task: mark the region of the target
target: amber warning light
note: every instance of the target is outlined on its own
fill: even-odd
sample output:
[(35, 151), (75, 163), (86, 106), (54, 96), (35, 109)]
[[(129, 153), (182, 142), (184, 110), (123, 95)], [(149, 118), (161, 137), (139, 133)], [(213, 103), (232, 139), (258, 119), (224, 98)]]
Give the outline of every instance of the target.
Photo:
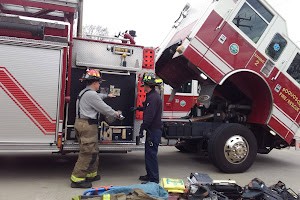
[(300, 151), (300, 138), (298, 139), (296, 139), (296, 143), (295, 146), (297, 151)]

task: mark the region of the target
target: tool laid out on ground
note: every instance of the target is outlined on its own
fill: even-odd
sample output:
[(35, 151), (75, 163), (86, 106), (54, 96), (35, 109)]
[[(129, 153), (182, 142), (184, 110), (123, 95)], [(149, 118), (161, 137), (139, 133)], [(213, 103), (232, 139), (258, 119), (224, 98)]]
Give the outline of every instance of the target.
[(78, 196), (72, 199), (75, 200), (84, 200), (82, 199), (89, 200), (164, 200), (161, 198), (157, 198), (150, 196), (144, 191), (141, 189), (137, 188), (132, 190), (127, 194), (123, 193), (111, 194), (95, 195), (87, 196)]
[(257, 178), (255, 178), (246, 186), (242, 196), (243, 199), (260, 199), (281, 200), (292, 200), (296, 199), (299, 200), (300, 198), (294, 191), (286, 187), (284, 183), (280, 181), (278, 183), (269, 187), (268, 188), (264, 182)]
[(162, 178), (160, 185), (149, 181), (147, 184), (141, 184), (125, 186), (109, 186), (93, 188), (85, 191), (83, 195), (73, 198), (73, 200), (89, 199), (94, 200), (148, 200), (150, 199), (155, 200), (159, 199), (172, 200), (300, 200), (300, 196), (291, 189), (286, 187), (284, 183), (280, 181), (272, 186), (268, 187), (264, 182), (257, 178), (252, 179), (249, 184), (244, 187), (239, 186), (234, 180), (213, 180), (209, 175), (200, 173), (191, 173), (189, 177), (188, 176), (186, 185), (182, 179)]
[(188, 176), (188, 187), (190, 188), (191, 196), (192, 197), (194, 196), (193, 192), (191, 192), (196, 190), (196, 194), (202, 194), (202, 197), (205, 193), (211, 197), (218, 196), (218, 199), (232, 199), (234, 200), (239, 199), (242, 193), (242, 187), (238, 186), (235, 181), (231, 180), (213, 180), (206, 174), (195, 173), (191, 173), (189, 178)]
[[(191, 173), (189, 178), (187, 176), (188, 181), (187, 185), (187, 189), (186, 198), (191, 200), (202, 199), (215, 199), (226, 200), (230, 199), (228, 197), (224, 195), (224, 193), (214, 189), (212, 186), (214, 186), (213, 180), (206, 174), (195, 173)], [(222, 183), (218, 186), (228, 186), (227, 190), (232, 191), (232, 190), (234, 191), (235, 190), (230, 188), (233, 186), (234, 187), (235, 185), (229, 185), (229, 182), (225, 181), (218, 181), (218, 183)], [(224, 191), (223, 187), (221, 191)]]
[(169, 193), (185, 193), (185, 185), (183, 181), (184, 180), (179, 179), (163, 178), (162, 177), (161, 186)]
[(206, 174), (195, 173), (191, 173), (190, 177), (186, 178), (188, 179), (186, 199), (194, 200), (199, 199), (214, 200), (212, 199), (225, 200), (229, 199), (236, 200), (241, 200), (239, 199), (248, 200), (252, 199), (259, 200), (300, 200), (299, 196), (292, 190), (287, 188), (284, 183), (280, 181), (276, 184), (269, 187), (266, 186), (264, 182), (257, 178), (254, 178), (248, 185), (243, 188), (236, 184), (235, 180), (213, 180)]
[[(141, 199), (149, 200), (147, 199), (158, 200), (167, 200), (168, 198), (168, 194), (166, 190), (159, 185), (155, 183), (151, 182), (149, 182), (145, 184), (140, 184), (125, 186), (117, 186), (115, 187), (111, 185), (109, 186), (103, 186), (90, 189), (84, 192), (85, 193), (81, 196), (74, 197), (73, 200), (89, 199), (98, 200), (109, 200), (107, 199), (114, 200), (123, 200), (130, 199), (135, 200)], [(106, 198), (102, 197), (106, 196)]]

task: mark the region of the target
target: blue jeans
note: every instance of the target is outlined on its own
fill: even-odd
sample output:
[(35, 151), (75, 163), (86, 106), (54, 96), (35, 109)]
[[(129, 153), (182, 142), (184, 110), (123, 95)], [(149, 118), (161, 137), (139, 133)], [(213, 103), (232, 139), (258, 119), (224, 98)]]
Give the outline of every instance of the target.
[[(161, 138), (162, 134), (162, 130), (160, 129), (153, 129), (155, 130), (151, 130), (150, 129), (151, 133), (150, 135), (147, 131), (146, 137), (145, 148), (145, 163), (147, 174), (149, 178), (150, 181), (153, 182), (159, 183), (159, 176), (158, 161), (157, 156), (158, 148)], [(149, 142), (149, 138), (152, 141), (153, 145), (154, 146), (150, 146)]]

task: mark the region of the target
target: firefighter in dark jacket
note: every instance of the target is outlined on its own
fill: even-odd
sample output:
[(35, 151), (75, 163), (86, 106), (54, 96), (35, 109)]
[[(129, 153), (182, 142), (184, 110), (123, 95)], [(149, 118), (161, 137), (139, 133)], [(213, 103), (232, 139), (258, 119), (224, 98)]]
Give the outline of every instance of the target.
[(158, 183), (159, 181), (159, 174), (157, 154), (160, 141), (162, 133), (162, 123), (161, 119), (162, 113), (162, 102), (161, 97), (156, 91), (154, 87), (161, 84), (162, 80), (157, 78), (154, 73), (148, 73), (143, 76), (142, 84), (143, 82), (144, 90), (147, 93), (145, 102), (143, 104), (143, 122), (140, 128), (140, 136), (142, 139), (144, 130), (146, 131), (145, 150), (145, 165), (147, 174), (144, 176), (139, 176), (141, 181)]
[(112, 94), (100, 94), (95, 91), (99, 90), (101, 79), (102, 81), (99, 71), (91, 69), (83, 76), (82, 81), (85, 81), (87, 84), (86, 88), (82, 90), (79, 94), (76, 104), (76, 116), (75, 125), (76, 135), (79, 143), (80, 149), (79, 156), (71, 176), (71, 188), (87, 188), (92, 187), (91, 181), (95, 181), (100, 180), (100, 175), (97, 173), (99, 161), (98, 134), (98, 113), (105, 114), (103, 115), (119, 118), (119, 112), (114, 110), (103, 101), (104, 98), (109, 97), (116, 97)]

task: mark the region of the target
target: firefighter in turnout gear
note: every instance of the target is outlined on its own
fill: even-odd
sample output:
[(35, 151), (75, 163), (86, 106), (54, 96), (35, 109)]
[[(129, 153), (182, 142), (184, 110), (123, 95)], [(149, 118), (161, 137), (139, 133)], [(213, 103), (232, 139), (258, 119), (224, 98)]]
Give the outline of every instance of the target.
[(76, 104), (76, 112), (75, 129), (80, 148), (79, 156), (71, 176), (71, 188), (88, 188), (92, 187), (91, 181), (100, 180), (100, 175), (97, 174), (98, 166), (99, 162), (98, 133), (98, 113), (105, 114), (103, 115), (119, 118), (119, 112), (114, 110), (103, 101), (104, 98), (109, 97), (111, 98), (116, 97), (112, 94), (100, 94), (96, 92), (99, 88), (102, 80), (101, 75), (98, 70), (90, 69), (87, 73), (83, 75), (81, 81), (85, 81), (87, 85), (85, 89), (80, 92)]
[(140, 128), (140, 137), (143, 138), (143, 131), (146, 130), (145, 154), (145, 165), (147, 174), (144, 176), (140, 176), (140, 180), (144, 183), (149, 182), (154, 182), (159, 183), (159, 173), (157, 156), (158, 148), (160, 141), (162, 133), (162, 123), (161, 119), (162, 113), (162, 102), (160, 94), (156, 93), (155, 86), (162, 84), (162, 80), (157, 78), (154, 73), (146, 73), (143, 77), (142, 83), (143, 83), (144, 90), (147, 94), (146, 95), (146, 99), (143, 105), (143, 122)]

